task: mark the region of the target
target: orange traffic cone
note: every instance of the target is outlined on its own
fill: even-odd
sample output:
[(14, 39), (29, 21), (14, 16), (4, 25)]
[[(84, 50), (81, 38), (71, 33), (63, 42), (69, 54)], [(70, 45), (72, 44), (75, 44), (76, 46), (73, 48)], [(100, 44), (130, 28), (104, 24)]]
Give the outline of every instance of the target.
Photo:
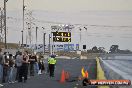
[(88, 78), (89, 74), (88, 76), (88, 71), (86, 69), (85, 74), (85, 78)]
[(60, 82), (63, 83), (65, 82), (65, 72), (66, 71), (62, 70)]

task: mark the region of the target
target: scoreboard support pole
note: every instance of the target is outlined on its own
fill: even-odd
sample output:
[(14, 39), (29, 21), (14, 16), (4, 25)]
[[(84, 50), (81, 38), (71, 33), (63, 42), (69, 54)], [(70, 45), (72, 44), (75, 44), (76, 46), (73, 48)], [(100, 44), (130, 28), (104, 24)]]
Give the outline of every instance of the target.
[(51, 33), (51, 53), (50, 53), (52, 56), (53, 52), (53, 37), (52, 39), (53, 35), (52, 37), (52, 31)]

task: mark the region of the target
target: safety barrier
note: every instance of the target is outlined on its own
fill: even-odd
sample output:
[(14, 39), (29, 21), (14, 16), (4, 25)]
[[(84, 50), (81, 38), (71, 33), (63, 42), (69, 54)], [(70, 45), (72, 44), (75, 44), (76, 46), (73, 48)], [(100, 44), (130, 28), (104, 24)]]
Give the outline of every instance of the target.
[[(124, 78), (118, 73), (114, 70), (106, 63), (105, 64), (105, 60), (104, 62), (100, 57), (99, 60), (99, 61), (102, 68), (105, 73), (105, 77), (108, 79), (114, 79), (112, 80), (117, 79), (117, 80), (120, 79), (126, 79)], [(131, 86), (112, 86), (112, 88), (132, 88), (132, 84)]]
[[(100, 64), (99, 59), (100, 58), (96, 57), (97, 67), (97, 79), (106, 79), (104, 72)], [(111, 88), (108, 86), (98, 86), (98, 88)]]

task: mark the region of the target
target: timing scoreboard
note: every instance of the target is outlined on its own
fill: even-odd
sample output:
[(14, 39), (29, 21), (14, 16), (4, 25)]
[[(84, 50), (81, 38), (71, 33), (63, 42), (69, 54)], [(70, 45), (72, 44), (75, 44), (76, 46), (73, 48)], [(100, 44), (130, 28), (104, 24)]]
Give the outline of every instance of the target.
[(71, 42), (71, 32), (52, 32), (53, 34), (53, 41), (56, 42)]

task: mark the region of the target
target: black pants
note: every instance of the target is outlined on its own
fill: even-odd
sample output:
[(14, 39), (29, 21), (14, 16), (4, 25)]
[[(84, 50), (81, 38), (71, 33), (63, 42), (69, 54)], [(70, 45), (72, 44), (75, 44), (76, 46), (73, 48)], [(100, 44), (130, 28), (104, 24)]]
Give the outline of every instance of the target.
[(30, 76), (34, 76), (34, 63), (31, 63), (30, 66)]
[(39, 70), (44, 71), (45, 70), (44, 63), (40, 63), (39, 61), (38, 66), (39, 64)]
[(28, 80), (27, 79), (28, 71), (28, 64), (22, 64), (22, 65), (20, 69), (19, 80), (19, 82), (22, 82), (22, 77), (24, 77), (24, 81)]
[(49, 73), (49, 65), (48, 63), (47, 69), (47, 73)]
[(20, 79), (19, 78), (20, 70), (21, 66), (18, 66), (17, 68), (16, 77), (15, 81), (16, 79), (16, 81)]
[(7, 66), (3, 66), (3, 77), (2, 82), (5, 83), (6, 82), (8, 77), (8, 73), (9, 67)]
[(49, 64), (49, 67), (50, 77), (54, 77), (54, 73), (55, 65), (53, 64)]

